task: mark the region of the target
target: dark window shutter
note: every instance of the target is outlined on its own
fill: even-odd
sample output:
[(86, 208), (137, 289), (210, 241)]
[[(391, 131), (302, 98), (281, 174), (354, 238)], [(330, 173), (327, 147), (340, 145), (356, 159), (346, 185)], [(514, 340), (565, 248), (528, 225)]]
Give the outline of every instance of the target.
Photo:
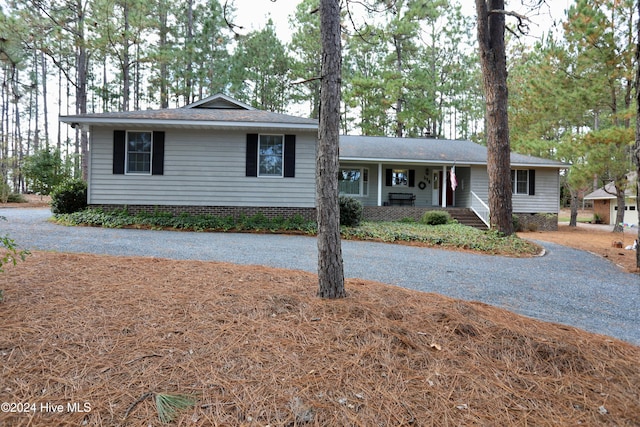
[(246, 141), (246, 177), (253, 177), (257, 176), (258, 162), (258, 134), (247, 134)]
[(392, 169), (386, 169), (385, 174), (385, 185), (388, 186), (392, 186), (392, 183), (393, 173)]
[(284, 140), (284, 177), (295, 177), (295, 163), (296, 141), (296, 135), (285, 135)]
[(126, 131), (120, 130), (114, 130), (113, 137), (113, 174), (125, 174), (125, 162), (126, 140)]
[(152, 167), (152, 175), (163, 175), (164, 170), (164, 166), (165, 132), (159, 131), (153, 131)]
[(529, 171), (529, 180), (528, 184), (529, 184), (528, 194), (531, 195), (535, 195), (535, 170), (531, 169)]
[(415, 170), (409, 170), (408, 185), (410, 187), (415, 187)]

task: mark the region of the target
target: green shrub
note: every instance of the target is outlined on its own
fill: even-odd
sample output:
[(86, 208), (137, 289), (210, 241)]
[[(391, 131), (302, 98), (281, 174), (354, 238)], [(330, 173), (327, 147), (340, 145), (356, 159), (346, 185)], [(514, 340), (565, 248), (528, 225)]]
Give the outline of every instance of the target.
[(307, 234), (315, 234), (317, 230), (315, 222), (306, 220), (300, 214), (288, 218), (278, 217), (270, 219), (261, 213), (251, 216), (241, 215), (237, 220), (232, 216), (220, 217), (209, 215), (191, 215), (187, 213), (181, 213), (177, 215), (157, 210), (151, 214), (143, 212), (133, 215), (126, 210), (118, 210), (107, 212), (97, 209), (87, 209), (69, 214), (56, 214), (56, 221), (68, 225), (84, 225), (99, 226), (111, 228), (148, 226), (153, 229), (176, 229), (200, 231), (227, 231), (231, 230), (244, 231), (267, 231), (271, 232), (298, 231)]
[(521, 224), (520, 219), (517, 215), (512, 215), (512, 223), (514, 232), (519, 232), (524, 231)]
[(11, 192), (11, 187), (7, 184), (1, 184), (0, 182), (0, 203), (7, 203), (8, 201), (8, 197)]
[(262, 213), (257, 213), (249, 217), (243, 214), (241, 214), (238, 219), (236, 227), (241, 230), (254, 230), (258, 231), (263, 230), (267, 230), (271, 229), (271, 221), (267, 216)]
[(351, 227), (357, 227), (360, 223), (362, 219), (363, 215), (363, 207), (362, 203), (358, 200), (350, 197), (341, 196), (339, 197), (340, 219), (340, 224), (344, 226)]
[(80, 179), (72, 179), (64, 182), (60, 185), (54, 188), (51, 194), (51, 200), (52, 212), (55, 214), (65, 214), (80, 211), (87, 207), (87, 186), (86, 182)]
[[(25, 249), (21, 250), (17, 248), (15, 241), (6, 235), (0, 238), (0, 273), (4, 273), (4, 266), (11, 263), (16, 266), (18, 259), (24, 261), (27, 255), (31, 255), (29, 251)], [(0, 289), (0, 303), (4, 301), (3, 289)], [(0, 220), (6, 220), (6, 218), (0, 215)]]
[(602, 222), (602, 218), (598, 213), (594, 213), (593, 218), (593, 223), (597, 224), (601, 224)]
[(403, 223), (412, 224), (417, 222), (416, 219), (415, 219), (411, 217), (405, 217), (398, 220), (398, 222)]
[(27, 201), (25, 197), (22, 194), (18, 193), (12, 193), (7, 196), (7, 202), (10, 203), (26, 203)]
[(446, 211), (433, 210), (435, 211), (428, 211), (424, 213), (420, 221), (421, 223), (429, 225), (442, 225), (451, 222), (451, 215)]
[(484, 231), (454, 222), (436, 227), (417, 223), (381, 222), (363, 222), (358, 228), (342, 228), (342, 239), (374, 240), (388, 242), (406, 241), (411, 242), (420, 242), (432, 246), (437, 246), (447, 248), (459, 248), (488, 253), (520, 256), (524, 254), (537, 254), (540, 248), (535, 244), (519, 238), (515, 235), (506, 237), (495, 231)]

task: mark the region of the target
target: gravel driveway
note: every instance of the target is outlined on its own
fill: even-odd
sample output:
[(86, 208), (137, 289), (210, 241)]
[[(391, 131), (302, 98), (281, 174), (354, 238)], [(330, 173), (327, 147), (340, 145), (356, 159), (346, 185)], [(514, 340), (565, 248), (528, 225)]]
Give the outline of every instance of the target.
[[(543, 243), (547, 252), (544, 257), (519, 259), (370, 242), (342, 241), (346, 277), (373, 280), (427, 292), (433, 292), (460, 299), (480, 301), (538, 319), (575, 326), (585, 330), (612, 336), (640, 346), (640, 277), (622, 271), (607, 261), (589, 253), (549, 243)], [(261, 265), (317, 272), (316, 238), (301, 236), (186, 232), (68, 227), (57, 225), (46, 221), (52, 215), (48, 209), (6, 209), (0, 211), (7, 221), (0, 221), (0, 235), (8, 234), (22, 247), (32, 250), (42, 250), (183, 259), (222, 261), (243, 264)]]

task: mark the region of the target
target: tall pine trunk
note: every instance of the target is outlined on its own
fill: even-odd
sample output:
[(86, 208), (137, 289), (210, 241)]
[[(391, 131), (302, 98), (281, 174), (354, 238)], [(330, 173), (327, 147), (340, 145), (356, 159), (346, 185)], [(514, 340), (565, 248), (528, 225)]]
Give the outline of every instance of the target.
[[(18, 107), (20, 98), (20, 94), (16, 83), (13, 87), (13, 103), (15, 104), (14, 117), (13, 148), (12, 170), (13, 180), (13, 192), (18, 193), (23, 179), (19, 166), (23, 159), (23, 153), (20, 118), (20, 108)], [(16, 70), (15, 77), (15, 82), (20, 82), (18, 70)]]
[[(57, 105), (59, 114), (63, 114), (62, 104), (63, 98), (63, 73), (61, 68), (59, 66), (58, 71), (58, 100)], [(59, 151), (62, 152), (62, 126), (57, 126), (57, 133), (56, 146)], [(68, 131), (68, 126), (67, 129)]]
[(169, 29), (167, 24), (168, 8), (168, 4), (164, 1), (159, 2), (159, 44), (158, 46), (160, 54), (159, 70), (160, 78), (160, 108), (168, 108), (169, 103), (168, 86), (168, 69), (166, 55), (168, 40)]
[[(89, 62), (89, 53), (86, 45), (84, 20), (86, 19), (82, 1), (76, 0), (75, 7), (76, 7), (77, 19), (75, 31), (76, 43), (76, 64), (77, 79), (75, 83), (76, 103), (76, 114), (83, 115), (87, 113), (87, 86)], [(88, 131), (82, 127), (79, 130), (80, 136), (79, 147), (76, 142), (76, 154), (79, 154), (81, 159), (81, 176), (85, 181), (88, 177)]]
[(9, 75), (13, 73), (13, 68), (15, 65), (7, 63), (2, 64), (4, 69), (3, 72), (3, 80), (1, 86), (1, 94), (2, 104), (0, 118), (0, 139), (1, 143), (0, 150), (0, 202), (6, 203), (8, 196), (8, 172), (9, 150), (9, 136), (10, 132), (9, 125), (10, 108), (9, 95), (10, 79)]
[[(40, 52), (40, 56), (42, 73), (42, 88), (43, 108), (44, 130), (44, 137), (45, 145), (48, 149), (50, 143), (49, 138), (49, 123), (48, 119), (49, 113), (48, 108), (49, 100), (48, 102), (47, 82), (48, 78), (47, 65), (47, 60), (45, 54), (42, 52)], [(28, 150), (26, 154), (29, 154)]]
[(321, 102), (320, 108), (319, 141), (317, 156), (316, 176), (317, 188), (318, 255), (319, 297), (326, 298), (345, 298), (343, 263), (341, 250), (338, 193), (338, 178), (339, 168), (338, 163), (340, 116), (341, 66), (340, 0), (320, 0), (320, 9), (322, 56)]
[[(39, 114), (40, 109), (39, 104), (39, 97), (36, 90), (34, 91), (30, 91), (30, 96), (28, 118), (27, 143), (27, 155), (37, 152), (39, 148)], [(33, 85), (37, 88), (39, 82), (38, 59), (38, 52), (34, 49), (33, 56)], [(34, 132), (33, 137), (31, 136), (32, 122), (35, 124), (33, 124)]]
[[(636, 74), (635, 78), (636, 96), (636, 128), (634, 154), (634, 162), (636, 166), (636, 210), (638, 217), (638, 223), (640, 226), (640, 87), (640, 22), (637, 23), (637, 29), (636, 64)], [(636, 265), (639, 270), (640, 268), (640, 246), (636, 250)], [(640, 14), (640, 0), (637, 0), (637, 6), (638, 14)], [(640, 227), (639, 225), (637, 238), (640, 243)]]
[(616, 185), (615, 187), (617, 204), (618, 208), (616, 212), (616, 218), (613, 230), (613, 232), (621, 233), (624, 232), (624, 226), (623, 228), (626, 201), (625, 200), (625, 193), (626, 177), (625, 180), (625, 184), (620, 186)]
[(570, 206), (571, 210), (569, 226), (572, 227), (577, 227), (578, 205), (578, 191), (568, 186), (567, 187), (570, 193)]
[(489, 179), (489, 188), (488, 203), (490, 210), (490, 221), (492, 227), (505, 235), (511, 235), (514, 231), (512, 220), (512, 189), (510, 163), (510, 147), (507, 105), (508, 101), (506, 59), (504, 34), (505, 26), (504, 0), (476, 0), (477, 18), (477, 29), (486, 106), (487, 164)]
[[(87, 84), (88, 62), (88, 55), (85, 46), (80, 46), (77, 55), (77, 67), (78, 79), (76, 85), (76, 114), (83, 115), (87, 113)], [(79, 147), (76, 145), (76, 154), (79, 154), (81, 158), (81, 175), (84, 180), (88, 180), (88, 132), (85, 128), (80, 128), (80, 142)]]
[[(395, 130), (396, 137), (401, 138), (404, 136), (404, 124), (402, 120), (403, 101), (402, 86), (397, 90), (401, 91), (397, 94), (396, 103), (396, 132)], [(403, 61), (402, 42), (401, 37), (394, 35), (393, 37), (394, 45), (396, 56), (396, 72), (398, 73), (398, 77), (402, 79), (403, 65)]]
[(124, 2), (122, 6), (123, 10), (124, 27), (123, 32), (123, 44), (122, 67), (122, 111), (129, 111), (130, 107), (130, 89), (131, 83), (130, 79), (131, 75), (131, 64), (129, 46), (130, 48), (129, 31), (130, 24), (129, 21), (129, 7), (127, 2)]
[(193, 18), (193, 9), (194, 7), (193, 0), (188, 0), (187, 15), (187, 24), (185, 46), (188, 52), (188, 59), (185, 70), (185, 98), (187, 104), (194, 102), (193, 95), (193, 66), (192, 64), (195, 59), (193, 55), (193, 44), (194, 32), (193, 27), (194, 23)]

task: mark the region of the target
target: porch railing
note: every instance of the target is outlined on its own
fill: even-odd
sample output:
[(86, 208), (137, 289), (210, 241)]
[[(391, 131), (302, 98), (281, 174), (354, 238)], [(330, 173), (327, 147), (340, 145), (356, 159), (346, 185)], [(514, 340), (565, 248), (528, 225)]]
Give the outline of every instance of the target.
[(470, 193), (472, 196), (471, 205), (471, 209), (485, 224), (489, 228), (491, 228), (490, 223), (490, 210), (488, 206), (475, 192), (471, 191)]

